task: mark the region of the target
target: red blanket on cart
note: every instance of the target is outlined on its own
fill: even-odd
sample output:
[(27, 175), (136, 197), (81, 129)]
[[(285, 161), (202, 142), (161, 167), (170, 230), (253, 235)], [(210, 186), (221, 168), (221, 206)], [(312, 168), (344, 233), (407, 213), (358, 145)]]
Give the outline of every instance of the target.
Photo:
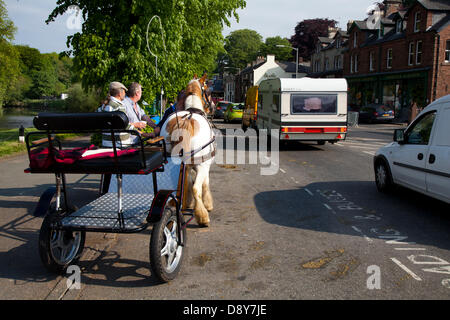
[[(114, 157), (114, 152), (110, 149), (99, 149), (94, 145), (91, 146), (60, 150), (52, 147), (52, 153), (48, 147), (35, 149), (30, 152), (30, 168), (35, 169), (47, 169), (56, 164), (69, 165), (74, 163), (77, 161), (81, 161), (100, 158), (110, 158)], [(117, 149), (117, 156), (122, 156), (136, 153), (140, 149), (125, 149), (121, 150)], [(97, 151), (87, 155), (83, 156), (87, 151), (93, 151), (93, 150)]]

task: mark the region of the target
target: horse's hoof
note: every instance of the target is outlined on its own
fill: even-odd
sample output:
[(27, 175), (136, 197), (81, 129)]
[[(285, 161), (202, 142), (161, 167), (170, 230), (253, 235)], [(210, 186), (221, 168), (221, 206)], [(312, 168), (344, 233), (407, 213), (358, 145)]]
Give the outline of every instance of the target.
[(204, 228), (208, 228), (209, 226), (209, 222), (207, 223), (199, 223), (199, 227)]

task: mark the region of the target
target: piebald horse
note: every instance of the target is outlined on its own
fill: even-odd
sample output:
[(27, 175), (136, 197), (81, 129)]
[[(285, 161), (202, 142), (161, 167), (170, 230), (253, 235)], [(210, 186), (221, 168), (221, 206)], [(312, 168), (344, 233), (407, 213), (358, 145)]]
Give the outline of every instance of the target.
[(206, 115), (209, 111), (209, 104), (208, 97), (206, 93), (206, 73), (200, 80), (196, 76), (190, 81), (185, 90), (186, 97), (185, 102), (185, 111), (180, 111), (173, 114), (166, 121), (161, 129), (160, 135), (164, 136), (168, 150), (172, 157), (178, 157), (182, 158), (186, 165), (187, 179), (187, 185), (185, 197), (186, 202), (183, 209), (194, 209), (194, 216), (199, 226), (208, 227), (210, 223), (209, 212), (213, 210), (213, 200), (210, 189), (209, 180), (209, 175), (210, 167), (214, 160), (215, 150), (214, 133)]

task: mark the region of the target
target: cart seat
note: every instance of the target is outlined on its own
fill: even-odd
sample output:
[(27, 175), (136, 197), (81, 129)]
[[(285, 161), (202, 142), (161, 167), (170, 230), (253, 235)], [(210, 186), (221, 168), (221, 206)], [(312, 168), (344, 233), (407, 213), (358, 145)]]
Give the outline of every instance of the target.
[(97, 174), (106, 174), (110, 173), (115, 174), (147, 174), (161, 167), (165, 162), (164, 153), (159, 151), (144, 151), (145, 159), (143, 159), (142, 150), (131, 155), (123, 155), (116, 158), (113, 157), (84, 160), (79, 160), (72, 164), (66, 164), (56, 163), (45, 169), (34, 168), (30, 168), (25, 171), (32, 173), (64, 173)]
[(82, 113), (40, 113), (34, 118), (33, 123), (38, 130), (63, 131), (91, 131), (95, 130), (122, 129), (122, 130), (127, 128), (129, 121), (125, 113), (118, 111), (113, 112), (104, 112)]
[[(46, 168), (32, 168), (26, 170), (31, 173), (74, 173), (97, 174), (119, 173), (128, 174), (145, 174), (153, 171), (161, 167), (166, 161), (163, 151), (155, 150), (148, 150), (140, 145), (134, 153), (123, 155), (89, 159), (80, 159), (71, 164), (63, 163), (53, 163)], [(33, 123), (38, 130), (46, 131), (48, 133), (71, 132), (90, 132), (100, 130), (104, 131), (114, 130), (114, 132), (121, 132), (127, 128), (128, 124), (128, 118), (125, 113), (118, 111), (116, 112), (72, 113), (60, 114), (62, 113), (41, 113), (35, 117)]]

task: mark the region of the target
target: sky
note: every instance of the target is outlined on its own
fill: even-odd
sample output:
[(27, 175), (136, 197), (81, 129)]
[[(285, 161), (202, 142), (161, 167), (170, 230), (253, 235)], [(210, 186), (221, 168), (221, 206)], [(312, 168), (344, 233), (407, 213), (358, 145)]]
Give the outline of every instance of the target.
[[(249, 29), (257, 31), (263, 38), (278, 36), (289, 38), (294, 34), (294, 30), (297, 23), (305, 19), (322, 18), (327, 18), (336, 20), (344, 31), (348, 20), (361, 20), (365, 18), (367, 10), (376, 0), (250, 0), (246, 0), (247, 4), (246, 8), (238, 10), (240, 18), (238, 24), (233, 17), (231, 27), (225, 27), (223, 31), (224, 37), (234, 30), (243, 29)], [(66, 45), (67, 37), (79, 31), (81, 22), (76, 10), (67, 13), (48, 25), (44, 22), (56, 6), (56, 0), (4, 0), (7, 8), (9, 17), (14, 23), (17, 28), (14, 43), (28, 46), (39, 49), (41, 53), (60, 52), (68, 49)]]

